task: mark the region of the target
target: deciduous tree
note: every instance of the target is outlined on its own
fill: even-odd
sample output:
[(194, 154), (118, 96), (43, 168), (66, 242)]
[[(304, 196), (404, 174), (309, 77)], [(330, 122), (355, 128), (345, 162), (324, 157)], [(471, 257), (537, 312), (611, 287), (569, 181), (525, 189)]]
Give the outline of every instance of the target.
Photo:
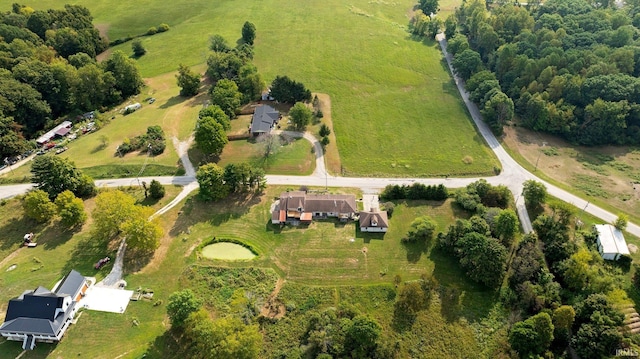
[(523, 195), (527, 204), (533, 208), (536, 208), (540, 206), (544, 203), (547, 194), (547, 190), (545, 186), (541, 183), (534, 180), (526, 180), (523, 185)]
[(199, 195), (205, 200), (212, 201), (216, 201), (226, 197), (230, 191), (224, 182), (224, 170), (214, 163), (210, 163), (200, 167), (196, 174), (196, 178), (199, 184)]
[(424, 242), (428, 243), (432, 240), (436, 229), (436, 225), (434, 221), (428, 216), (422, 216), (416, 218), (411, 224), (407, 236), (402, 239), (403, 241), (410, 242)]
[(47, 193), (41, 190), (35, 190), (26, 194), (23, 200), (23, 205), (26, 216), (38, 222), (42, 223), (47, 222), (52, 219), (56, 212), (56, 207), (49, 198)]
[(95, 199), (95, 207), (92, 213), (93, 223), (94, 227), (93, 232), (94, 237), (104, 240), (109, 240), (113, 238), (121, 232), (121, 225), (131, 218), (135, 209), (135, 199), (129, 195), (117, 190), (101, 192)]
[(178, 74), (176, 76), (178, 86), (181, 88), (180, 93), (181, 96), (195, 96), (198, 92), (200, 84), (200, 78), (199, 74), (193, 73), (187, 65), (179, 64)]
[(153, 209), (146, 207), (138, 206), (134, 206), (131, 217), (121, 224), (120, 228), (126, 240), (128, 250), (140, 253), (152, 253), (159, 245), (159, 241), (163, 234), (163, 230), (156, 221), (148, 219), (153, 213)]
[(237, 85), (234, 81), (227, 79), (220, 79), (212, 89), (211, 94), (211, 98), (212, 104), (217, 105), (231, 118), (236, 118), (236, 112), (239, 108), (241, 103), (242, 95), (239, 91)]
[(191, 289), (185, 289), (180, 291), (172, 293), (169, 298), (167, 306), (167, 313), (173, 327), (182, 327), (189, 315), (199, 310), (202, 305), (202, 301), (195, 296)]
[(350, 352), (352, 357), (357, 358), (363, 358), (368, 356), (375, 351), (377, 345), (377, 341), (380, 335), (382, 329), (376, 321), (366, 316), (361, 315), (354, 318), (353, 319), (350, 326), (346, 328), (345, 339), (345, 348), (347, 352)]
[(242, 40), (246, 43), (253, 46), (256, 35), (256, 28), (254, 24), (248, 21), (246, 21), (243, 26), (242, 29)]
[(85, 210), (83, 201), (75, 196), (71, 191), (67, 190), (58, 195), (55, 200), (55, 204), (57, 208), (62, 224), (68, 227), (74, 227), (82, 224), (86, 221), (87, 217)]
[(198, 120), (194, 136), (197, 147), (208, 155), (219, 156), (227, 143), (228, 143), (226, 132), (221, 124), (211, 117), (205, 117)]
[(313, 114), (311, 110), (302, 102), (298, 102), (290, 109), (289, 114), (291, 121), (294, 126), (296, 130), (303, 131), (307, 128), (305, 127), (310, 124)]

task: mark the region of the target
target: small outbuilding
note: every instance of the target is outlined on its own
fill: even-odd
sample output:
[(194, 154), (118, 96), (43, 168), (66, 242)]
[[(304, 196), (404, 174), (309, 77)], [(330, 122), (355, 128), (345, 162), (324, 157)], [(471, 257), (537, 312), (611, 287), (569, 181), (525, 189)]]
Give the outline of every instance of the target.
[(370, 211), (360, 211), (359, 222), (361, 232), (387, 232), (388, 228), (388, 217), (386, 211), (380, 211), (372, 207)]
[(594, 225), (597, 232), (597, 244), (598, 250), (604, 260), (617, 260), (624, 255), (630, 255), (630, 253), (622, 232), (614, 226), (610, 224)]

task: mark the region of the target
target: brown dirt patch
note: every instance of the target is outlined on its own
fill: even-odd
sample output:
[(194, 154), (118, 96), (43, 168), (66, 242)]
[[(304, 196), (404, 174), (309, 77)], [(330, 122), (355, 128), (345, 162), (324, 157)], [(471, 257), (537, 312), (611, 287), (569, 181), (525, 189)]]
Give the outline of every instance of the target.
[(273, 319), (279, 319), (283, 317), (286, 313), (286, 308), (283, 302), (278, 297), (279, 292), (281, 289), (285, 281), (281, 278), (279, 278), (276, 283), (275, 287), (273, 291), (269, 296), (262, 308), (259, 314), (265, 317)]
[(634, 244), (628, 244), (628, 248), (631, 253), (636, 253), (638, 250), (638, 246), (637, 246)]
[(98, 29), (100, 36), (108, 41), (109, 41), (108, 32), (110, 25), (108, 24), (97, 24), (94, 26)]

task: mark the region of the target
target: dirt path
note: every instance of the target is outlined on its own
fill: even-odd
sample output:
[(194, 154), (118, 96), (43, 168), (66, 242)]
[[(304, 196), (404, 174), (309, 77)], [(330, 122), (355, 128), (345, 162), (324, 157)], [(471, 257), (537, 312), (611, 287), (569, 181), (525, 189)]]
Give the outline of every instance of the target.
[(314, 94), (317, 96), (320, 103), (320, 108), (323, 114), (322, 122), (326, 124), (332, 131), (328, 137), (330, 141), (324, 154), (327, 171), (331, 174), (336, 175), (340, 175), (342, 171), (341, 162), (336, 138), (335, 129), (333, 125), (331, 97), (327, 94), (321, 93)]
[(284, 316), (286, 312), (286, 308), (284, 304), (278, 297), (280, 291), (285, 282), (285, 280), (280, 277), (277, 281), (274, 289), (266, 301), (260, 312), (261, 315), (272, 319), (278, 319)]

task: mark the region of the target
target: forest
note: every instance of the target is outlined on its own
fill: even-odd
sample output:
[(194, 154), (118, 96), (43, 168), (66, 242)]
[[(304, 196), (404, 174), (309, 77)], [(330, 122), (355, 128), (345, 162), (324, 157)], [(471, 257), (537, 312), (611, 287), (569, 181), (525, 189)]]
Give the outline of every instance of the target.
[(518, 124), (534, 130), (558, 135), (574, 143), (584, 145), (625, 144), (640, 145), (640, 47), (638, 43), (640, 20), (640, 2), (632, 1), (621, 9), (607, 3), (593, 4), (584, 0), (551, 0), (538, 7), (531, 4), (527, 7), (513, 5), (489, 6), (483, 1), (465, 1), (455, 14), (459, 34), (447, 27), (449, 37), (448, 50), (454, 57), (453, 62), (455, 70), (465, 81), (472, 100), (478, 104), (486, 121), (498, 135), (513, 118), (519, 119)]
[(139, 92), (143, 82), (134, 61), (123, 53), (116, 51), (106, 61), (96, 62), (96, 56), (109, 46), (92, 23), (93, 18), (87, 8), (77, 5), (65, 5), (64, 9), (35, 10), (27, 6), (14, 4), (11, 10), (0, 14), (0, 158), (20, 154), (30, 147), (28, 140), (34, 138), (45, 129), (54, 127), (57, 119), (67, 115), (102, 109), (120, 103), (126, 98)]

